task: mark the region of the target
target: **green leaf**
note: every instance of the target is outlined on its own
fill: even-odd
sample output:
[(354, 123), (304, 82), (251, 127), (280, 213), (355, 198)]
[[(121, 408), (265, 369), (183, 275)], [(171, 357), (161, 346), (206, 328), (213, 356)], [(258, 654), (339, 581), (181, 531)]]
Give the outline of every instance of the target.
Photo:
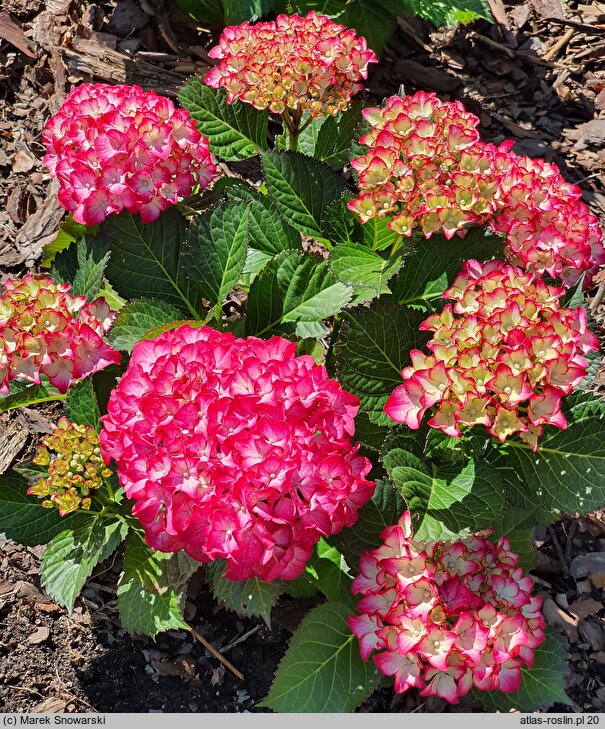
[(94, 518), (95, 512), (75, 511), (62, 518), (56, 509), (49, 509), (42, 507), (40, 499), (26, 494), (29, 481), (14, 472), (10, 471), (0, 476), (0, 534), (5, 534), (6, 538), (27, 546), (34, 546), (48, 542), (66, 529), (75, 528), (88, 520)]
[(377, 548), (381, 543), (380, 533), (386, 528), (396, 523), (405, 510), (405, 503), (399, 491), (387, 480), (377, 480), (376, 488), (371, 500), (360, 509), (357, 522), (351, 527), (345, 529), (333, 538), (353, 568), (357, 567), (361, 553)]
[(290, 596), (298, 599), (311, 597), (318, 593), (318, 586), (317, 579), (312, 572), (311, 568), (308, 567), (299, 577), (292, 581), (285, 582), (285, 587), (284, 592)]
[(556, 703), (568, 706), (571, 702), (564, 689), (564, 677), (568, 670), (567, 662), (568, 658), (567, 653), (560, 638), (547, 628), (545, 641), (534, 651), (534, 665), (532, 669), (521, 667), (522, 683), (519, 692), (505, 693), (498, 691), (483, 692), (479, 691), (473, 691), (473, 696), (487, 711), (509, 713), (514, 710), (524, 712), (531, 712), (549, 707)]
[(44, 268), (49, 268), (53, 262), (56, 255), (67, 249), (75, 242), (82, 237), (88, 232), (92, 232), (96, 229), (96, 225), (90, 228), (86, 226), (75, 222), (71, 213), (69, 213), (65, 220), (60, 224), (56, 238), (52, 241), (44, 246), (42, 260), (40, 264)]
[(471, 461), (464, 465), (439, 466), (434, 463), (424, 463), (415, 455), (398, 447), (384, 453), (382, 457), (383, 463), (393, 482), (404, 498), (408, 508), (414, 516), (414, 533), (418, 539), (430, 541), (453, 538), (466, 530), (475, 531), (494, 524), (502, 515), (504, 508), (504, 495), (495, 471)]
[(488, 234), (482, 229), (470, 229), (463, 240), (457, 237), (448, 240), (442, 235), (434, 235), (428, 240), (420, 236), (415, 242), (415, 249), (406, 260), (403, 268), (391, 286), (394, 297), (399, 303), (427, 308), (435, 308), (435, 304), (442, 300), (442, 293), (450, 287), (465, 261), (471, 259), (486, 261), (499, 254), (502, 247), (501, 239), (496, 236)]
[(124, 568), (117, 591), (121, 623), (129, 633), (141, 633), (154, 637), (160, 632), (172, 629), (190, 629), (183, 616), (187, 582), (192, 573), (198, 569), (200, 564), (191, 559), (183, 552), (165, 553), (154, 550), (147, 546), (142, 532), (137, 529), (131, 531), (128, 538), (124, 558)]
[(357, 244), (364, 242), (364, 231), (358, 217), (347, 208), (347, 203), (354, 198), (351, 194), (345, 193), (328, 207), (322, 225), (323, 235), (325, 239), (335, 246), (339, 244)]
[(127, 525), (120, 519), (102, 518), (98, 517), (91, 520), (85, 525), (76, 529), (67, 529), (55, 537), (49, 544), (43, 556), (41, 568), (41, 584), (52, 598), (71, 612), (76, 598), (96, 564), (103, 561), (113, 553), (126, 536), (128, 529)]
[(224, 25), (237, 25), (247, 20), (250, 21), (258, 20), (271, 11), (274, 3), (273, 0), (222, 0), (224, 11)]
[(493, 529), (490, 539), (495, 542), (505, 535), (510, 541), (512, 551), (520, 556), (520, 564), (526, 572), (535, 567), (537, 560), (537, 552), (532, 545), (532, 537), (533, 529), (539, 521), (536, 511), (507, 507), (500, 521), (492, 525)]
[(355, 102), (347, 110), (335, 116), (329, 116), (319, 128), (312, 155), (317, 159), (326, 163), (336, 170), (340, 169), (350, 161), (350, 151), (352, 139), (360, 127), (361, 121), (361, 103)]
[(329, 265), (336, 278), (343, 283), (356, 288), (367, 288), (371, 289), (379, 294), (390, 280), (403, 265), (402, 255), (397, 253), (386, 259), (362, 245), (354, 243), (347, 243), (335, 247), (329, 254)]
[(134, 579), (118, 586), (117, 594), (121, 625), (131, 634), (142, 633), (153, 638), (160, 632), (169, 630), (190, 629), (185, 621), (183, 615), (185, 600), (185, 595), (171, 588), (162, 594), (147, 591), (138, 580)]
[(122, 308), (108, 334), (108, 338), (112, 346), (117, 349), (131, 352), (135, 344), (145, 338), (146, 334), (157, 327), (165, 325), (180, 319), (181, 315), (180, 311), (170, 304), (165, 302), (147, 299), (141, 299), (130, 302)]
[(106, 270), (107, 278), (118, 293), (128, 299), (139, 297), (159, 298), (198, 319), (202, 298), (195, 279), (184, 264), (183, 243), (185, 237), (186, 219), (172, 207), (161, 214), (159, 218), (151, 223), (144, 224), (139, 217), (126, 212), (109, 216), (99, 228), (97, 239), (112, 251)]
[(189, 276), (194, 280), (200, 294), (214, 306), (220, 317), (220, 306), (227, 295), (237, 283), (243, 270), (247, 251), (249, 224), (248, 206), (242, 204), (223, 204), (200, 216), (188, 233), (188, 244), (182, 263), (189, 272)]
[(219, 27), (225, 26), (223, 7), (220, 0), (175, 0), (176, 5), (191, 16), (199, 20), (208, 22), (210, 24)]
[(99, 407), (94, 390), (91, 379), (89, 378), (71, 387), (68, 391), (65, 403), (65, 412), (68, 419), (76, 423), (87, 426), (91, 426), (98, 431), (100, 430), (100, 414)]
[(262, 158), (267, 190), (274, 201), (278, 210), (284, 217), (288, 223), (298, 230), (317, 239), (322, 239), (322, 219), (329, 206), (340, 196), (344, 189), (344, 183), (327, 165), (312, 158), (295, 152), (273, 152), (264, 154)]
[[(377, 218), (373, 218), (361, 226), (363, 233), (363, 243), (369, 248), (375, 251), (380, 251), (388, 249), (395, 243), (399, 236), (392, 230), (388, 226), (388, 220), (385, 218), (381, 219)], [(354, 216), (355, 214), (349, 211), (349, 214)]]
[(336, 548), (321, 538), (316, 547), (316, 551), (310, 562), (317, 575), (319, 589), (330, 602), (341, 602), (354, 608), (354, 600), (350, 590), (353, 578), (350, 573), (350, 569), (342, 553)]
[(275, 255), (285, 250), (299, 249), (301, 245), (301, 239), (300, 234), (290, 226), (286, 224), (277, 211), (274, 204), (268, 196), (260, 194), (250, 186), (232, 185), (225, 190), (225, 197), (230, 201), (247, 203), (249, 213), (249, 244), (251, 248), (271, 255)]
[(380, 674), (370, 661), (365, 662), (360, 659), (358, 641), (352, 634), (347, 622), (347, 616), (352, 610), (344, 603), (326, 603), (311, 610), (302, 621), (293, 636), (289, 647), (277, 670), (268, 695), (260, 705), (271, 709), (276, 712), (351, 712), (378, 687)]
[(251, 105), (236, 100), (231, 104), (226, 103), (227, 93), (225, 89), (214, 89), (207, 86), (199, 76), (187, 82), (179, 92), (178, 97), (181, 104), (196, 122), (198, 130), (209, 140), (212, 153), (226, 161), (240, 161), (254, 156), (267, 147), (268, 112), (255, 110)]
[(295, 322), (317, 322), (339, 312), (349, 301), (352, 293), (351, 289), (335, 280), (326, 263), (294, 251), (286, 251), (275, 257), (252, 283), (249, 294), (246, 321), (246, 330), (248, 334), (263, 335), (279, 331), (292, 332), (296, 327), (288, 325)]
[(419, 16), (424, 19), (428, 20), (438, 27), (455, 25), (459, 23), (470, 22), (478, 18), (483, 18), (493, 23), (493, 20), (489, 6), (486, 0), (456, 0), (452, 2), (444, 0), (402, 0), (402, 10), (410, 14)]
[(375, 451), (381, 451), (387, 437), (391, 431), (387, 427), (378, 425), (370, 420), (368, 413), (359, 411), (355, 419), (355, 431), (354, 440)]
[(602, 400), (583, 394), (568, 397), (565, 410), (569, 425), (565, 431), (547, 425), (544, 434), (539, 438), (537, 452), (532, 452), (528, 446), (519, 440), (508, 440), (504, 452), (495, 457), (494, 462), (498, 474), (507, 486), (507, 495), (514, 506), (526, 510), (535, 509), (540, 518), (548, 522), (560, 512), (571, 514), (578, 512), (584, 514), (602, 506), (605, 501), (605, 404)]
[(380, 56), (386, 43), (394, 32), (396, 23), (396, 17), (400, 12), (401, 7), (399, 1), (395, 3), (391, 0), (352, 0), (346, 7), (346, 14), (338, 19), (344, 24), (355, 29), (359, 35), (365, 37), (370, 47)]
[(270, 628), (271, 609), (284, 587), (281, 581), (266, 582), (255, 577), (250, 579), (237, 581), (229, 580), (222, 576), (226, 565), (221, 561), (216, 561), (207, 567), (207, 572), (214, 597), (218, 600), (223, 602), (228, 609), (244, 617), (260, 616)]
[(337, 369), (342, 386), (360, 398), (360, 408), (369, 413), (372, 420), (381, 424), (395, 425), (382, 410), (386, 401), (396, 387), (402, 384), (401, 371), (409, 362), (409, 350), (422, 347), (429, 337), (417, 329), (423, 319), (423, 315), (395, 304), (390, 297), (383, 297), (368, 307), (359, 307), (345, 313), (344, 323), (335, 349)]
[(89, 301), (93, 301), (99, 293), (103, 278), (104, 272), (110, 256), (106, 246), (93, 239), (87, 242), (86, 238), (80, 238), (76, 244), (77, 268), (71, 287), (70, 294), (74, 296), (85, 296)]
[(56, 388), (49, 384), (36, 385), (28, 382), (15, 380), (10, 383), (10, 392), (6, 394), (0, 395), (0, 413), (22, 407), (26, 407), (37, 404), (57, 400), (64, 400), (66, 396), (58, 391)]

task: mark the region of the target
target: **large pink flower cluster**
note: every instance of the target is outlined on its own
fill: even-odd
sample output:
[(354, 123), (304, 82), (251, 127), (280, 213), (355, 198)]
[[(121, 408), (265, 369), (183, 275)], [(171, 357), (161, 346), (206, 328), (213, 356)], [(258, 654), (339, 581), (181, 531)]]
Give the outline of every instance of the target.
[(395, 691), (402, 693), (412, 687), (421, 689), (421, 696), (438, 696), (454, 704), (474, 686), (480, 690), (517, 691), (521, 686), (521, 666), (532, 667), (534, 650), (544, 641), (544, 619), (540, 611), (543, 598), (531, 596), (534, 581), (522, 571), (506, 537), (501, 538), (496, 545), (487, 539), (487, 532), (453, 542), (424, 543), (413, 538), (410, 513), (406, 512), (395, 526), (388, 527), (382, 533), (383, 544), (377, 549), (361, 556), (359, 573), (353, 581), (352, 593), (364, 595), (357, 606), (360, 615), (349, 616), (349, 626), (359, 640), (361, 656), (366, 661), (375, 650), (374, 662), (381, 672), (395, 679)]
[(585, 308), (570, 309), (561, 307), (559, 300), (565, 289), (549, 286), (541, 279), (499, 260), (482, 263), (471, 260), (466, 262), (452, 287), (442, 295), (457, 302), (445, 306), (442, 312), (431, 316), (420, 325), (420, 329), (435, 333), (427, 345), (430, 355), (414, 349), (410, 352), (412, 364), (401, 372), (405, 383), (394, 389), (385, 406), (385, 412), (393, 419), (417, 430), (426, 411), (434, 406), (438, 406), (428, 424), (453, 437), (460, 437), (462, 428), (482, 424), (502, 442), (515, 432), (534, 449), (545, 425), (567, 428), (567, 422), (561, 411), (561, 402), (585, 376), (588, 364), (583, 355), (599, 348), (598, 339), (587, 329)]
[(152, 222), (164, 210), (190, 194), (194, 186), (199, 185), (203, 189), (215, 178), (216, 168), (209, 151), (208, 141), (199, 133), (186, 110), (176, 109), (170, 100), (136, 86), (95, 84), (82, 84), (70, 92), (57, 114), (48, 120), (42, 135), (47, 151), (44, 161), (52, 176), (59, 180), (59, 200), (79, 224), (92, 225), (102, 222), (108, 215), (125, 209), (141, 216), (142, 222)]
[(580, 188), (566, 182), (556, 167), (543, 161), (515, 155), (510, 149), (512, 141), (496, 146), (481, 142), (477, 128), (479, 121), (458, 102), (442, 102), (433, 94), (419, 92), (410, 97), (391, 96), (384, 107), (367, 109), (362, 113), (373, 128), (359, 140), (371, 149), (351, 162), (359, 177), (360, 195), (348, 204), (364, 223), (374, 217), (389, 217), (389, 228), (408, 237), (418, 227), (427, 238), (441, 230), (448, 239), (469, 225), (484, 225), (505, 236), (508, 256), (512, 262), (538, 274), (548, 273), (570, 287), (585, 273), (590, 277), (605, 260), (603, 237), (597, 219), (582, 202)]
[(225, 558), (228, 579), (239, 580), (255, 576), (267, 581), (295, 578), (302, 572), (318, 538), (332, 534), (356, 522), (358, 509), (371, 498), (375, 484), (364, 479), (372, 464), (350, 443), (359, 401), (327, 377), (326, 369), (307, 356), (295, 356), (296, 344), (275, 336), (267, 341), (254, 338), (242, 339), (204, 327), (194, 328), (187, 325), (135, 345), (128, 369), (111, 396), (100, 439), (105, 459), (114, 458), (127, 496), (137, 501), (132, 510), (144, 526), (149, 546), (164, 551), (185, 550), (192, 558), (204, 562)]
[(210, 51), (209, 56), (223, 60), (205, 76), (206, 85), (216, 88), (225, 87), (229, 104), (238, 99), (260, 110), (267, 108), (276, 113), (283, 113), (285, 109), (308, 112), (314, 117), (332, 115), (347, 108), (353, 95), (363, 88), (359, 81), (366, 78), (368, 64), (377, 61), (376, 55), (368, 47), (365, 39), (356, 35), (354, 30), (349, 29), (311, 11), (305, 18), (298, 15), (279, 15), (276, 20), (252, 25), (248, 22), (225, 28), (216, 47)]
[(69, 295), (70, 285), (56, 284), (51, 278), (27, 275), (21, 280), (9, 279), (4, 283), (5, 290), (0, 299), (0, 393), (8, 393), (11, 380), (24, 380), (40, 385), (40, 376), (44, 375), (63, 394), (72, 382), (85, 377), (109, 365), (120, 363), (120, 354), (109, 347), (101, 338), (114, 319), (104, 299), (87, 302), (86, 297)]

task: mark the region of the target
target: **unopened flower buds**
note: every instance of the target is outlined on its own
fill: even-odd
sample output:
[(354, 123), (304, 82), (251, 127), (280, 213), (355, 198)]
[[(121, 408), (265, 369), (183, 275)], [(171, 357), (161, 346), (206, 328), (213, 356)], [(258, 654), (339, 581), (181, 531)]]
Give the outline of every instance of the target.
[(98, 436), (93, 427), (76, 424), (62, 417), (51, 435), (44, 438), (32, 462), (48, 469), (48, 477), (41, 476), (28, 490), (28, 494), (44, 498), (42, 505), (47, 508), (57, 508), (60, 515), (64, 516), (78, 509), (88, 510), (91, 505), (91, 497), (101, 486), (105, 478), (111, 477), (111, 470), (107, 469), (102, 459)]

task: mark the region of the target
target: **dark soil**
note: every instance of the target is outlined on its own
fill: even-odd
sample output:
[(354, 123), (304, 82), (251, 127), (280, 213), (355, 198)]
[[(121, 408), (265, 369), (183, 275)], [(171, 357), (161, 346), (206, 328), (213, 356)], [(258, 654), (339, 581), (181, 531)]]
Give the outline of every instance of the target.
[[(157, 642), (129, 637), (119, 626), (114, 594), (120, 561), (98, 568), (71, 615), (51, 601), (40, 587), (38, 569), (42, 548), (22, 548), (0, 539), (0, 711), (250, 712), (265, 695), (291, 634), (309, 606), (282, 596), (273, 611), (271, 629), (258, 620), (241, 619), (216, 605), (198, 573), (191, 583), (186, 616), (191, 624), (244, 674), (240, 681), (189, 635), (178, 631), (158, 636)], [(372, 104), (400, 89), (436, 91), (444, 99), (458, 98), (481, 119), (483, 139), (496, 142), (515, 138), (517, 153), (543, 157), (560, 165), (568, 179), (581, 185), (586, 201), (597, 215), (605, 214), (605, 4), (555, 0), (490, 1), (498, 23), (478, 22), (453, 31), (439, 32), (415, 18), (403, 18), (379, 65), (371, 71), (366, 97)], [(175, 10), (168, 11), (160, 0), (139, 4), (134, 0), (4, 0), (0, 22), (0, 278), (34, 269), (44, 244), (52, 238), (63, 214), (42, 164), (41, 128), (72, 86), (80, 82), (135, 83), (172, 95), (189, 74), (206, 71), (212, 35)], [(570, 655), (567, 684), (572, 706), (553, 706), (556, 711), (605, 711), (605, 567), (575, 578), (577, 559), (593, 552), (605, 556), (605, 521), (601, 512), (582, 518), (567, 517), (550, 527), (535, 530), (540, 559), (534, 574), (548, 605), (548, 621), (564, 636)], [(27, 455), (40, 435), (49, 431), (56, 412), (51, 408), (0, 416), (0, 473)], [(478, 710), (469, 702), (453, 708), (438, 700), (424, 700), (412, 691), (401, 697), (386, 688), (369, 699), (359, 711), (422, 712)], [(588, 295), (602, 336), (605, 311), (599, 277)], [(222, 173), (254, 177), (254, 169), (245, 165), (222, 167)], [(594, 390), (605, 391), (605, 374), (599, 374)]]

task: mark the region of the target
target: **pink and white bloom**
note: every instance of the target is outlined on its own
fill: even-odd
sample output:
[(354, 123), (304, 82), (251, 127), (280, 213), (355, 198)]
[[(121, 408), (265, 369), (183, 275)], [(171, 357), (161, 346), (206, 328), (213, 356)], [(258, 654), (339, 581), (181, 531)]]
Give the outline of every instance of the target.
[(354, 31), (312, 11), (303, 17), (296, 14), (278, 16), (276, 20), (252, 25), (248, 22), (224, 28), (218, 45), (209, 52), (210, 57), (220, 59), (219, 64), (205, 75), (205, 83), (213, 88), (226, 88), (228, 104), (237, 99), (260, 110), (267, 109), (280, 114), (287, 110), (300, 114), (304, 111), (317, 118), (327, 115), (334, 115), (347, 108), (353, 95), (363, 88), (360, 82), (367, 77), (369, 63), (377, 63), (377, 58), (363, 37), (357, 36)]
[[(489, 531), (450, 543), (444, 542), (424, 543), (413, 538), (410, 525), (410, 513), (406, 511), (397, 524), (384, 530), (380, 536), (386, 541), (376, 549), (361, 556), (362, 574), (357, 575), (352, 584), (352, 593), (365, 595), (357, 606), (357, 614), (348, 617), (349, 626), (360, 642), (360, 652), (364, 661), (374, 652), (373, 660), (383, 674), (395, 677), (395, 690), (402, 693), (412, 687), (421, 689), (421, 696), (438, 696), (454, 704), (474, 686), (480, 690), (517, 691), (520, 684), (522, 666), (532, 667), (534, 651), (544, 640), (544, 619), (540, 611), (542, 599), (531, 595), (534, 580), (524, 575), (506, 537), (502, 538), (495, 544), (488, 539)], [(397, 579), (408, 564), (421, 556), (424, 570), (411, 581)]]
[(24, 380), (40, 385), (42, 375), (46, 376), (52, 385), (64, 394), (72, 383), (121, 360), (121, 356), (102, 339), (113, 320), (113, 315), (103, 298), (88, 303), (85, 297), (75, 297), (69, 294), (69, 284), (58, 284), (48, 277), (28, 274), (21, 279), (7, 279), (4, 284), (4, 292), (0, 297), (0, 393), (8, 393), (12, 380)]
[(48, 120), (42, 135), (47, 152), (43, 162), (59, 182), (59, 201), (78, 223), (91, 226), (101, 223), (107, 216), (125, 209), (140, 216), (143, 222), (152, 222), (166, 209), (191, 193), (195, 185), (203, 189), (216, 177), (216, 167), (209, 150), (209, 143), (199, 132), (186, 110), (176, 109), (170, 100), (136, 86), (97, 84), (81, 84), (69, 93), (58, 112)]
[[(295, 356), (296, 344), (276, 336), (266, 341), (251, 337), (243, 339), (205, 327), (182, 326), (134, 346), (128, 369), (110, 398), (100, 438), (105, 460), (114, 459), (127, 496), (135, 500), (133, 513), (142, 522), (149, 546), (167, 552), (183, 550), (201, 563), (223, 558), (227, 563), (226, 578), (238, 580), (258, 577), (265, 580), (294, 579), (303, 571), (318, 538), (336, 533), (357, 521), (358, 509), (370, 499), (376, 485), (365, 478), (372, 465), (351, 442), (359, 400), (342, 389), (310, 356)], [(375, 575), (367, 574), (368, 584), (375, 582)]]

